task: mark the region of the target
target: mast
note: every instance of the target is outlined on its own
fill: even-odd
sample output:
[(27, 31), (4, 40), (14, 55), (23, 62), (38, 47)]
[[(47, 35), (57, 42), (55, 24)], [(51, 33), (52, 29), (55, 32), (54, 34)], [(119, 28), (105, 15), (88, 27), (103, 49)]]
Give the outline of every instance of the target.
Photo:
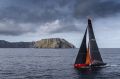
[(100, 54), (96, 41), (93, 30), (92, 26), (91, 19), (88, 19), (88, 29), (89, 37), (90, 51), (92, 64), (96, 64), (103, 63), (103, 61)]
[(75, 64), (85, 64), (86, 60), (87, 50), (86, 43), (86, 39), (87, 29), (86, 29), (82, 42), (80, 48), (76, 59)]

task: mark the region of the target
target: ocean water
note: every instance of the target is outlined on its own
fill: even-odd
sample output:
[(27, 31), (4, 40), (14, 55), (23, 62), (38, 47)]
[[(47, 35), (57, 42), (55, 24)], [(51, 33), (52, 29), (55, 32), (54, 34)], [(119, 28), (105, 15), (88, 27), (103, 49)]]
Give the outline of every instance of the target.
[(103, 60), (108, 64), (104, 67), (93, 69), (82, 70), (82, 71), (74, 69), (73, 65), (77, 54), (78, 53), (78, 49), (45, 49), (23, 48), (2, 48), (4, 49), (0, 49), (0, 79), (120, 79), (120, 49), (100, 49)]

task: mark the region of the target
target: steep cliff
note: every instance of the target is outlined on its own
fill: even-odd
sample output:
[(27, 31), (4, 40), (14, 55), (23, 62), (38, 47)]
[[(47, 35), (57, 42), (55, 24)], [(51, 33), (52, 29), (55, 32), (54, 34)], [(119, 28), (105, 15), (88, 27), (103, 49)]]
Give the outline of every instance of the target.
[(43, 39), (39, 41), (36, 41), (34, 45), (34, 47), (39, 48), (75, 48), (75, 46), (68, 42), (64, 39), (56, 38), (51, 38), (47, 39)]

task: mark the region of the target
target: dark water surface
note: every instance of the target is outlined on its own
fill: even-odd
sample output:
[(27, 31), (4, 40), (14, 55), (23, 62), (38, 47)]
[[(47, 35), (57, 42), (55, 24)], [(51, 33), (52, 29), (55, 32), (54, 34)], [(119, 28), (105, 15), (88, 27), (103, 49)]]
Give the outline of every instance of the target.
[(74, 69), (73, 65), (78, 51), (78, 49), (21, 49), (13, 48), (15, 49), (10, 48), (6, 49), (0, 49), (0, 79), (120, 79), (120, 49), (100, 49), (102, 57), (104, 61), (105, 62), (109, 64), (105, 67), (99, 69), (89, 70), (79, 71), (75, 69)]

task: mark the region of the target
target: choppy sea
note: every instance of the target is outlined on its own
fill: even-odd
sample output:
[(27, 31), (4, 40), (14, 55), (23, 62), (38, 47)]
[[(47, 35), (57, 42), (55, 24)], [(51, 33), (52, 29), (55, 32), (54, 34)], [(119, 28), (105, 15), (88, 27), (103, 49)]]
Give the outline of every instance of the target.
[(73, 65), (78, 52), (78, 49), (43, 49), (25, 48), (1, 48), (0, 51), (0, 79), (120, 79), (120, 49), (115, 48), (107, 49), (104, 48), (100, 49), (101, 54), (104, 61), (107, 65), (98, 69), (90, 69), (81, 71), (79, 70), (74, 69)]

